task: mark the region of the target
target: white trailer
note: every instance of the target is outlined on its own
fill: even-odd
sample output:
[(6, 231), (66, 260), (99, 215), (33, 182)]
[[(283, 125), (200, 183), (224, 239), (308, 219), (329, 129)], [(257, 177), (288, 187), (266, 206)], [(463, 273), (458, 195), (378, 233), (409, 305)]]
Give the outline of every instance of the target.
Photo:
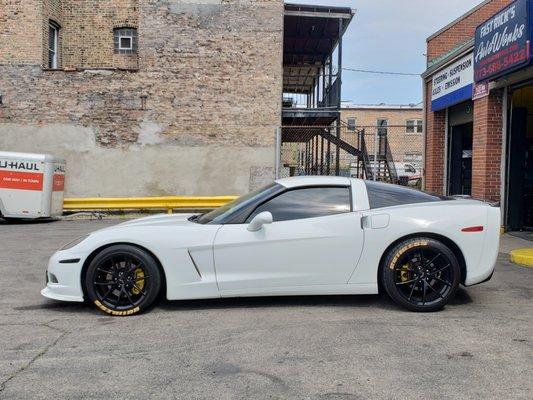
[(66, 164), (64, 160), (48, 154), (38, 154), (7, 152), (0, 152), (0, 217), (7, 218), (43, 218), (61, 216), (63, 209), (64, 185)]

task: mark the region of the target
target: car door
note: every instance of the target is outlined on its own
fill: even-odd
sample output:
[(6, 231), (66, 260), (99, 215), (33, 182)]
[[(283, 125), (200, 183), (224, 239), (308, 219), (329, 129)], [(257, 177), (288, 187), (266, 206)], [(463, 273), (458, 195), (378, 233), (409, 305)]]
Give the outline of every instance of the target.
[[(214, 257), (218, 284), (222, 295), (226, 292), (252, 294), (258, 289), (318, 285), (337, 285), (346, 284), (355, 268), (363, 247), (363, 231), (361, 227), (361, 216), (353, 211), (349, 187), (307, 187), (290, 189), (259, 205), (242, 224), (228, 224), (221, 227), (217, 233), (214, 244)], [(248, 224), (256, 214), (269, 211), (273, 217), (273, 221), (254, 233), (248, 230)]]

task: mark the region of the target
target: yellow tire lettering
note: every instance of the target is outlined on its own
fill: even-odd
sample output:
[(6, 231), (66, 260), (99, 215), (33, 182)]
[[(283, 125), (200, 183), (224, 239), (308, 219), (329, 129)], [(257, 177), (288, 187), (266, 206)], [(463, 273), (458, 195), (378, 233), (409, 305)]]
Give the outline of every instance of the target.
[(125, 316), (134, 314), (140, 311), (140, 307), (136, 307), (134, 308), (129, 310), (121, 311), (112, 310), (107, 307), (97, 300), (95, 300), (94, 303), (99, 309), (111, 315), (118, 316)]
[(391, 261), (388, 267), (392, 270), (394, 270), (398, 261), (405, 252), (416, 247), (421, 247), (426, 246), (428, 245), (428, 241), (424, 240), (417, 240), (419, 241), (414, 241), (409, 243), (404, 246), (398, 251), (396, 253)]

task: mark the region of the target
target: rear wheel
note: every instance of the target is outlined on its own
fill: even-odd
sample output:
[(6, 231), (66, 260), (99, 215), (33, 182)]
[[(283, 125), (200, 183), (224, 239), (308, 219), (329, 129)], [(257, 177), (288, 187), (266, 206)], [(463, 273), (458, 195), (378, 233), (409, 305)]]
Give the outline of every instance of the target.
[(158, 295), (161, 285), (161, 275), (156, 262), (150, 254), (134, 246), (128, 245), (115, 245), (102, 250), (91, 262), (86, 273), (85, 286), (89, 299), (101, 310), (106, 313), (117, 316), (123, 316), (135, 314), (150, 307)]
[(386, 256), (382, 268), (382, 283), (390, 297), (398, 304), (412, 311), (436, 311), (443, 308), (455, 295), (460, 281), (460, 267), (456, 257), (450, 249), (442, 243), (434, 239), (420, 237), (409, 239), (399, 244), (390, 250)]

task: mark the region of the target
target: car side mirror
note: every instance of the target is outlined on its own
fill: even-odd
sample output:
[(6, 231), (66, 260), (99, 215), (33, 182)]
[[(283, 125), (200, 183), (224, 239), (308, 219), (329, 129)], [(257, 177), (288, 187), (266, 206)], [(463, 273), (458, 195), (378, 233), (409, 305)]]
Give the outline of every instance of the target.
[(248, 231), (253, 232), (259, 231), (265, 224), (271, 224), (273, 221), (273, 217), (271, 213), (267, 211), (258, 214), (251, 220), (247, 228)]

